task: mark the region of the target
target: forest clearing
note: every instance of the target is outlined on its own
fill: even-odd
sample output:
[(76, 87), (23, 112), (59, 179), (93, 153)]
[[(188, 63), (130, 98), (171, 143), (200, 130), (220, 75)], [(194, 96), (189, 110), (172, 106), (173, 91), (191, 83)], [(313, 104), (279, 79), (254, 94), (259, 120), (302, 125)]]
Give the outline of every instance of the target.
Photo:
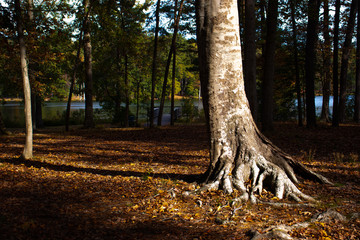
[[(300, 128), (294, 123), (276, 123), (274, 132), (266, 136), (279, 147), (312, 170), (325, 176), (335, 184), (327, 185), (301, 179), (299, 187), (302, 191), (318, 200), (313, 206), (305, 202), (297, 203), (290, 199), (279, 200), (266, 190), (258, 197), (262, 202), (255, 205), (233, 201), (240, 194), (236, 191), (229, 195), (220, 190), (187, 195), (183, 192), (199, 188), (196, 182), (209, 165), (208, 137), (205, 125), (181, 125), (150, 129), (134, 128), (117, 128), (109, 126), (88, 130), (74, 127), (70, 132), (65, 132), (59, 127), (40, 129), (34, 134), (34, 158), (30, 160), (19, 160), (25, 137), (24, 132), (13, 130), (12, 135), (0, 136), (0, 239), (252, 239), (255, 232), (266, 233), (282, 225), (289, 227), (288, 235), (295, 239), (360, 239), (360, 233), (360, 160), (360, 124), (344, 124), (337, 128), (323, 125), (315, 129)], [(333, 209), (345, 218), (315, 218), (320, 214)], [(279, 205), (273, 205), (265, 202), (271, 202)]]

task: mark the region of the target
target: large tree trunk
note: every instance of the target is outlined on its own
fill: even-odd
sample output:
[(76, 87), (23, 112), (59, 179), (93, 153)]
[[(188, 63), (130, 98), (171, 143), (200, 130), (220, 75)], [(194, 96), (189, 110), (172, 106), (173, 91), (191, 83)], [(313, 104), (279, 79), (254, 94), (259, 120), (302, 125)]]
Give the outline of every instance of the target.
[(255, 8), (255, 0), (246, 0), (245, 3), (245, 39), (244, 43), (245, 47), (244, 54), (245, 61), (244, 62), (244, 68), (245, 88), (246, 94), (249, 101), (251, 111), (255, 122), (257, 121), (258, 109), (256, 81), (256, 31)]
[(340, 13), (340, 9), (341, 5), (340, 4), (340, 0), (336, 0), (335, 7), (336, 8), (335, 12), (334, 33), (334, 40), (333, 47), (334, 45), (333, 56), (333, 107), (333, 113), (332, 126), (336, 127), (339, 126), (339, 115), (338, 106), (339, 102), (338, 75), (338, 58), (339, 38), (339, 27)]
[(31, 105), (31, 91), (29, 78), (28, 73), (28, 68), (26, 58), (26, 48), (24, 39), (22, 22), (21, 9), (20, 0), (16, 0), (15, 3), (17, 23), (18, 36), (20, 48), (20, 57), (22, 77), (24, 90), (24, 102), (25, 104), (24, 109), (25, 113), (26, 137), (24, 149), (21, 158), (26, 159), (31, 159), (33, 156), (33, 128), (32, 124)]
[(315, 82), (316, 60), (316, 53), (315, 48), (318, 38), (317, 30), (319, 14), (320, 0), (309, 0), (308, 9), (308, 15), (307, 34), (305, 54), (305, 64), (306, 86), (306, 107), (307, 127), (315, 127), (316, 125), (315, 97)]
[(274, 101), (273, 96), (273, 90), (275, 70), (275, 60), (276, 38), (277, 21), (278, 13), (278, 0), (269, 0), (268, 7), (266, 25), (266, 42), (265, 47), (264, 66), (264, 70), (262, 86), (262, 109), (261, 113), (262, 125), (262, 130), (264, 131), (273, 130), (273, 104)]
[(302, 109), (301, 87), (300, 76), (299, 66), (298, 53), (297, 29), (296, 25), (296, 21), (295, 14), (296, 14), (295, 7), (295, 0), (291, 0), (290, 5), (291, 3), (291, 19), (293, 31), (293, 41), (294, 57), (295, 77), (296, 78), (295, 83), (295, 89), (297, 96), (297, 100), (298, 120), (298, 125), (303, 127)]
[(352, 40), (353, 31), (355, 23), (356, 12), (358, 5), (358, 0), (353, 0), (351, 4), (350, 12), (350, 16), (348, 20), (348, 24), (346, 29), (346, 33), (345, 40), (342, 50), (341, 70), (340, 71), (340, 88), (339, 111), (339, 122), (344, 122), (345, 120), (345, 111), (347, 99), (347, 75), (349, 60), (350, 52), (350, 48)]
[[(175, 89), (176, 71), (176, 43), (174, 46), (172, 55), (173, 55), (172, 75), (171, 94), (171, 105), (170, 112), (171, 116), (170, 121), (170, 125), (173, 126), (175, 121), (175, 114), (174, 110), (175, 100)], [(175, 0), (174, 9), (174, 23), (176, 20), (177, 16), (176, 16), (178, 5), (178, 0)]]
[(90, 128), (94, 127), (93, 110), (93, 93), (92, 95), (93, 90), (92, 69), (92, 48), (91, 43), (90, 14), (91, 8), (90, 4), (90, 0), (84, 0), (85, 17), (84, 24), (84, 44), (85, 78), (85, 115), (84, 128)]
[(157, 1), (156, 10), (156, 21), (155, 34), (154, 41), (153, 58), (152, 69), (151, 88), (151, 103), (149, 117), (149, 127), (152, 128), (153, 128), (154, 124), (153, 125), (154, 119), (154, 111), (155, 91), (156, 76), (157, 68), (157, 54), (158, 42), (159, 24), (160, 18), (159, 20), (160, 4), (161, 0), (159, 0)]
[(328, 122), (330, 121), (329, 116), (329, 102), (331, 91), (331, 76), (330, 72), (331, 56), (331, 45), (329, 31), (329, 4), (328, 0), (324, 0), (324, 21), (323, 25), (324, 29), (323, 28), (324, 40), (324, 52), (323, 57), (324, 55), (323, 65), (324, 73), (322, 85), (323, 99), (322, 109), (320, 119), (321, 121)]
[(356, 59), (356, 80), (355, 87), (356, 85), (355, 94), (355, 102), (354, 117), (354, 121), (358, 123), (360, 123), (360, 8), (358, 5), (357, 22), (357, 40)]
[[(205, 174), (206, 184), (201, 190), (222, 188), (230, 194), (235, 188), (243, 193), (242, 199), (255, 201), (254, 192), (262, 192), (263, 184), (267, 183), (277, 197), (291, 196), (297, 200), (303, 199), (312, 200), (312, 198), (302, 193), (294, 184), (298, 182), (295, 173), (300, 173), (305, 177), (311, 178), (326, 182), (327, 180), (321, 176), (308, 170), (301, 164), (297, 162), (277, 148), (260, 133), (253, 120), (244, 87), (237, 6), (237, 0), (210, 1), (197, 0), (197, 15), (199, 56), (201, 69), (200, 73), (202, 85), (206, 86), (207, 97), (204, 105), (208, 106), (207, 111), (208, 127), (210, 134), (210, 165)], [(250, 179), (251, 185), (248, 189), (246, 184)]]

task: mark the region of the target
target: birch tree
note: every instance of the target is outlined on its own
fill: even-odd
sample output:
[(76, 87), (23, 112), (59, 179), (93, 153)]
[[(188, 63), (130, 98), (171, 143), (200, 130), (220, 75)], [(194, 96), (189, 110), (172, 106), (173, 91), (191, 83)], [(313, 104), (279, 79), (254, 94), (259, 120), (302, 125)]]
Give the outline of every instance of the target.
[(269, 187), (279, 199), (289, 196), (298, 201), (302, 199), (313, 200), (313, 198), (302, 193), (296, 186), (297, 180), (296, 173), (307, 178), (329, 183), (327, 179), (320, 175), (307, 169), (300, 163), (295, 161), (288, 155), (272, 144), (266, 137), (261, 134), (253, 120), (248, 101), (245, 94), (240, 41), (237, 0), (198, 0), (196, 4), (197, 10), (197, 28), (199, 51), (201, 84), (203, 91), (204, 108), (206, 113), (210, 140), (210, 163), (205, 175), (205, 184), (199, 191), (222, 189), (229, 194), (236, 189), (242, 193), (241, 200), (256, 202), (254, 195), (257, 192), (262, 193), (263, 186)]

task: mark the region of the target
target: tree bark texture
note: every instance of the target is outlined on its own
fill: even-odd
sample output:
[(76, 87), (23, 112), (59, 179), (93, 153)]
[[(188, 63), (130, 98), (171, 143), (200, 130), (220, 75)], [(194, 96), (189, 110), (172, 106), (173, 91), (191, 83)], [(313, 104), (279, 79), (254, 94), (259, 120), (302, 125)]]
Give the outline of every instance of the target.
[(24, 99), (25, 107), (24, 105), (25, 119), (26, 130), (25, 139), (25, 144), (23, 152), (20, 158), (27, 159), (31, 159), (33, 156), (33, 128), (32, 124), (31, 105), (31, 91), (29, 78), (28, 73), (28, 69), (26, 57), (26, 49), (23, 32), (22, 20), (20, 0), (16, 0), (15, 3), (17, 23), (18, 36), (20, 48), (20, 62), (24, 91)]
[(244, 68), (245, 88), (246, 94), (249, 101), (251, 111), (255, 122), (257, 121), (258, 111), (257, 93), (256, 74), (256, 31), (255, 8), (255, 0), (245, 0), (245, 34), (244, 47), (245, 45), (244, 56), (245, 59), (244, 64)]
[(329, 30), (329, 2), (328, 0), (324, 0), (324, 18), (323, 29), (324, 43), (323, 64), (324, 74), (322, 83), (323, 101), (321, 113), (320, 120), (326, 122), (330, 122), (329, 113), (329, 103), (331, 91), (331, 73), (330, 69), (331, 59), (331, 46)]
[[(205, 174), (206, 184), (201, 190), (222, 189), (229, 193), (236, 189), (242, 192), (242, 200), (256, 201), (253, 193), (262, 191), (264, 184), (272, 190), (279, 199), (289, 195), (297, 200), (303, 199), (312, 200), (312, 198), (302, 193), (295, 185), (297, 181), (295, 174), (300, 172), (303, 176), (325, 182), (328, 181), (321, 176), (308, 170), (301, 164), (295, 161), (276, 147), (260, 133), (253, 120), (245, 91), (242, 64), (237, 6), (237, 0), (214, 0), (210, 1), (198, 0), (197, 5), (198, 42), (201, 71), (201, 81), (207, 92), (206, 98), (208, 126), (210, 138), (210, 164)], [(251, 185), (247, 185), (248, 180), (251, 180)]]
[(267, 17), (266, 22), (266, 38), (264, 60), (264, 70), (262, 86), (262, 112), (261, 116), (262, 122), (262, 130), (264, 131), (273, 130), (273, 107), (274, 103), (273, 94), (274, 83), (275, 67), (275, 61), (276, 39), (277, 20), (278, 14), (278, 0), (269, 0), (268, 7)]
[(154, 41), (153, 58), (152, 69), (151, 88), (151, 103), (149, 113), (149, 127), (152, 128), (154, 127), (154, 110), (155, 90), (156, 77), (157, 67), (157, 54), (158, 42), (159, 24), (160, 18), (159, 20), (160, 4), (161, 0), (157, 0), (156, 11), (156, 21), (155, 34)]
[(291, 20), (293, 31), (293, 44), (294, 58), (295, 78), (295, 89), (297, 96), (297, 100), (298, 124), (299, 126), (303, 126), (302, 108), (301, 87), (300, 72), (299, 67), (298, 48), (297, 33), (296, 20), (295, 16), (296, 12), (295, 7), (295, 0), (291, 0), (290, 5), (291, 3)]
[(344, 122), (345, 120), (345, 111), (347, 99), (347, 75), (349, 62), (351, 42), (352, 40), (354, 27), (355, 25), (355, 21), (356, 13), (358, 5), (358, 0), (352, 0), (351, 6), (350, 9), (350, 17), (349, 17), (347, 26), (346, 31), (345, 40), (344, 44), (342, 48), (342, 56), (340, 74), (340, 87), (339, 110), (339, 122)]
[(333, 47), (334, 45), (333, 56), (333, 108), (333, 113), (332, 126), (336, 127), (339, 126), (339, 90), (338, 85), (339, 81), (338, 76), (338, 60), (339, 38), (339, 32), (340, 10), (340, 6), (341, 8), (340, 0), (336, 0), (335, 5), (335, 11), (334, 32), (334, 40)]
[(356, 59), (356, 69), (355, 96), (355, 102), (354, 117), (354, 121), (358, 123), (360, 123), (360, 8), (358, 5), (357, 20), (357, 40)]
[(320, 0), (309, 0), (308, 7), (308, 14), (307, 35), (305, 51), (305, 65), (306, 87), (306, 109), (307, 127), (311, 128), (316, 126), (315, 98), (315, 83), (316, 61), (316, 54), (315, 47), (318, 40), (318, 35), (317, 31), (319, 14)]
[(91, 30), (90, 13), (91, 9), (90, 0), (84, 0), (85, 19), (84, 22), (84, 44), (85, 78), (85, 115), (84, 128), (90, 128), (94, 127), (93, 110), (93, 96), (92, 61), (92, 57), (91, 34)]

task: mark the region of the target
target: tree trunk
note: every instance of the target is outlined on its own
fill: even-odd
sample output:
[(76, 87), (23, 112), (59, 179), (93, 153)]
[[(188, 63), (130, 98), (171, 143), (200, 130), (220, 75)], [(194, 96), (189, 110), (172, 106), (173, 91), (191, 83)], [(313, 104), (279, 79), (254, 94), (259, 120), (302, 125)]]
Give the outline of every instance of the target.
[(339, 122), (344, 122), (345, 120), (345, 111), (347, 99), (347, 75), (349, 60), (351, 43), (355, 21), (356, 13), (358, 5), (358, 0), (352, 0), (350, 11), (350, 16), (348, 20), (348, 24), (346, 29), (346, 33), (345, 40), (342, 50), (341, 70), (340, 71), (340, 89), (339, 110)]
[(338, 58), (339, 38), (339, 29), (340, 11), (341, 3), (340, 5), (340, 0), (336, 0), (335, 7), (336, 8), (335, 12), (334, 33), (334, 40), (333, 63), (333, 113), (332, 126), (336, 127), (339, 126), (339, 111), (338, 106), (339, 102), (338, 75)]
[(255, 8), (255, 0), (246, 0), (245, 3), (245, 39), (244, 43), (245, 47), (244, 54), (245, 61), (244, 62), (244, 68), (245, 88), (246, 94), (249, 101), (251, 111), (253, 117), (256, 123), (258, 112), (257, 114), (258, 106), (257, 100), (256, 67), (256, 31)]
[(322, 109), (321, 113), (320, 120), (326, 122), (330, 122), (329, 115), (329, 102), (331, 91), (331, 77), (330, 73), (331, 55), (331, 45), (329, 31), (329, 4), (328, 0), (324, 0), (324, 27), (323, 31), (324, 37), (324, 58), (323, 62), (324, 76), (322, 84), (323, 100)]
[[(222, 189), (229, 193), (236, 189), (242, 192), (242, 200), (256, 201), (254, 192), (262, 192), (263, 184), (268, 183), (270, 187), (278, 198), (290, 196), (297, 200), (303, 199), (314, 200), (303, 193), (294, 185), (297, 181), (295, 174), (300, 172), (303, 176), (325, 182), (329, 182), (320, 175), (310, 171), (277, 148), (260, 133), (253, 120), (244, 87), (237, 5), (237, 0), (212, 1), (198, 0), (196, 5), (197, 11), (197, 16), (199, 56), (201, 69), (200, 74), (202, 85), (206, 86), (207, 97), (204, 105), (208, 106), (207, 111), (208, 127), (210, 134), (210, 165), (205, 174), (207, 184), (200, 190)], [(246, 187), (246, 182), (251, 182), (250, 188)]]
[(354, 117), (354, 121), (358, 123), (360, 123), (360, 8), (358, 5), (357, 22), (357, 40), (356, 59), (356, 80), (355, 87), (356, 85), (355, 94), (355, 102)]
[(29, 78), (28, 73), (28, 68), (26, 58), (26, 48), (23, 33), (21, 10), (20, 0), (15, 0), (16, 16), (17, 20), (17, 24), (18, 36), (20, 48), (20, 57), (22, 77), (24, 89), (24, 99), (25, 107), (24, 105), (26, 130), (25, 137), (26, 139), (23, 153), (20, 157), (27, 160), (33, 158), (33, 128), (32, 124), (31, 105), (31, 91)]
[(172, 54), (174, 51), (174, 50), (176, 43), (176, 38), (178, 30), (180, 18), (184, 1), (185, 0), (181, 0), (179, 9), (176, 20), (174, 24), (174, 31), (168, 57), (166, 66), (163, 84), (162, 93), (160, 103), (158, 119), (158, 126), (161, 126), (162, 124), (162, 119), (164, 104), (166, 95), (166, 91), (168, 75), (171, 61)]
[(1, 110), (0, 112), (0, 135), (8, 135), (10, 134), (7, 130), (6, 128), (3, 120)]
[(125, 127), (129, 127), (129, 109), (130, 105), (129, 94), (129, 89), (128, 72), (128, 56), (125, 52), (125, 72), (124, 76), (125, 90), (125, 123), (124, 121)]
[(265, 52), (264, 61), (264, 72), (262, 86), (262, 131), (269, 131), (273, 130), (273, 91), (275, 68), (275, 60), (276, 38), (277, 21), (278, 13), (278, 0), (269, 0), (268, 6), (267, 19), (267, 23)]
[(318, 38), (317, 30), (319, 14), (320, 0), (309, 0), (308, 9), (308, 16), (307, 35), (305, 53), (305, 64), (306, 86), (306, 107), (307, 127), (312, 128), (316, 126), (315, 98), (315, 82), (316, 60), (316, 55), (315, 46), (317, 42)]
[(36, 118), (36, 128), (43, 128), (44, 126), (42, 114), (42, 107), (43, 101), (41, 96), (37, 95), (35, 95), (35, 100), (36, 112), (35, 110), (36, 115), (35, 120)]
[[(175, 121), (175, 115), (174, 117), (175, 111), (174, 113), (174, 108), (175, 100), (174, 102), (175, 94), (175, 88), (176, 70), (176, 43), (173, 49), (173, 62), (172, 75), (171, 94), (171, 102), (170, 115), (171, 113), (170, 125), (173, 126)], [(177, 17), (176, 15), (178, 3), (178, 0), (175, 0), (174, 15), (174, 22), (175, 22)]]
[(300, 127), (303, 126), (302, 109), (301, 87), (300, 76), (299, 66), (298, 53), (297, 29), (296, 24), (295, 13), (296, 15), (295, 6), (295, 0), (291, 0), (290, 5), (291, 3), (291, 19), (293, 31), (293, 37), (294, 57), (295, 77), (296, 78), (295, 83), (295, 89), (297, 96), (298, 124)]
[(85, 17), (84, 24), (84, 44), (85, 78), (85, 115), (84, 128), (94, 128), (93, 111), (93, 91), (92, 68), (92, 57), (91, 34), (90, 13), (91, 9), (90, 0), (84, 0)]
[(151, 89), (151, 102), (149, 118), (149, 127), (152, 128), (154, 127), (154, 110), (155, 86), (156, 80), (157, 60), (157, 52), (158, 42), (159, 24), (159, 20), (160, 4), (161, 0), (158, 0), (156, 8), (156, 21), (155, 34), (154, 41), (153, 60), (152, 68)]

